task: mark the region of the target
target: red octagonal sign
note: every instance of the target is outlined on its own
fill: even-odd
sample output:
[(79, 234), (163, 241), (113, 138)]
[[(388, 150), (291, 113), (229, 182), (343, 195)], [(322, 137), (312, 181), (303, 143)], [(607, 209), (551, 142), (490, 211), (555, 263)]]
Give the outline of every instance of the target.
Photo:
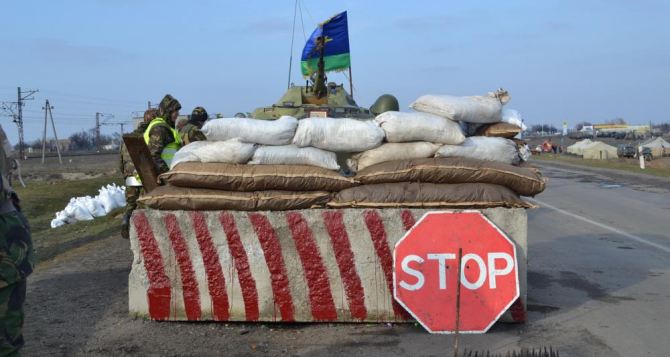
[(519, 296), (519, 286), (515, 244), (496, 226), (478, 211), (457, 212), (430, 212), (424, 215), (404, 237), (396, 243), (394, 254), (394, 297), (406, 309), (431, 333), (453, 333), (456, 329), (456, 314), (458, 262), (459, 247), (462, 249), (461, 272), (459, 333), (485, 333)]

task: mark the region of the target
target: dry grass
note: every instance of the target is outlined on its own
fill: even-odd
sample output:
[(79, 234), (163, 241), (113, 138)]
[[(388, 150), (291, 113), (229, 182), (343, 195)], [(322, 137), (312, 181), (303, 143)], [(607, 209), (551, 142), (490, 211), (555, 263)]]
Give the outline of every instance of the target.
[(536, 160), (548, 162), (559, 162), (583, 166), (618, 170), (635, 173), (664, 177), (670, 177), (670, 168), (660, 167), (649, 167), (654, 165), (654, 161), (650, 162), (646, 162), (646, 169), (644, 170), (640, 169), (638, 160), (628, 159), (604, 160), (585, 160), (580, 157), (571, 155), (562, 155), (543, 154), (533, 156), (531, 160)]

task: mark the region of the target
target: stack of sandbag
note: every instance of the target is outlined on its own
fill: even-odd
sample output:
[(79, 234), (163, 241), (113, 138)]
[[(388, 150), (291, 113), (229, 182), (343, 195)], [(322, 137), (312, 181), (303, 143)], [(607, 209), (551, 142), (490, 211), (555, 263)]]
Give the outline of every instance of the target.
[(481, 208), (490, 207), (529, 208), (533, 206), (518, 196), (534, 196), (544, 190), (545, 182), (538, 170), (504, 164), (497, 162), (459, 157), (461, 158), (434, 158), (391, 161), (370, 166), (358, 172), (355, 178), (361, 185), (340, 191), (328, 205), (332, 207), (421, 207), (446, 208)]
[(544, 180), (536, 169), (518, 167), (520, 157), (517, 144), (511, 139), (524, 129), (518, 112), (504, 110), (503, 106), (511, 98), (506, 91), (500, 90), (485, 96), (461, 97), (446, 95), (426, 95), (419, 98), (410, 106), (420, 113), (387, 112), (375, 118), (386, 134), (387, 144), (353, 157), (352, 164), (358, 171), (355, 178), (361, 185), (340, 191), (328, 205), (332, 207), (426, 207), (440, 208), (532, 207), (519, 196), (532, 196), (544, 190)]
[(99, 190), (99, 194), (95, 197), (87, 196), (71, 198), (68, 204), (63, 210), (56, 213), (56, 217), (50, 222), (51, 228), (56, 228), (66, 224), (71, 224), (80, 221), (92, 220), (97, 217), (101, 217), (107, 215), (115, 209), (126, 206), (125, 193), (125, 186), (116, 186), (116, 184), (112, 184), (104, 186)]
[[(383, 207), (486, 208), (486, 207), (522, 207), (524, 209), (532, 206), (518, 196), (533, 196), (544, 189), (544, 180), (536, 169), (516, 166), (520, 162), (516, 143), (506, 138), (517, 134), (518, 113), (511, 115), (504, 114), (503, 105), (509, 100), (509, 94), (501, 90), (483, 97), (423, 96), (411, 105), (417, 112), (386, 112), (371, 120), (348, 119), (348, 118), (305, 118), (300, 120), (287, 116), (275, 121), (236, 118), (216, 119), (206, 124), (203, 130), (209, 141), (197, 142), (181, 148), (170, 171), (159, 176), (167, 184), (140, 198), (139, 203), (156, 210), (292, 210), (325, 207)], [(470, 125), (491, 125), (486, 127), (477, 127), (476, 136), (469, 136)], [(358, 172), (353, 178), (340, 173)], [(504, 117), (507, 115), (509, 122), (502, 123)]]
[(338, 172), (340, 166), (337, 161), (336, 153), (357, 152), (374, 148), (381, 144), (386, 134), (375, 122), (343, 118), (308, 118), (299, 120), (286, 116), (274, 121), (235, 118), (211, 120), (202, 129), (208, 140), (188, 145), (178, 151), (170, 171), (160, 176), (166, 184), (139, 199), (139, 203), (155, 209), (258, 210), (285, 210), (324, 207), (334, 193), (357, 184), (353, 178), (341, 176)]
[(465, 137), (460, 127), (455, 122), (433, 114), (416, 112), (410, 113), (389, 111), (376, 116), (375, 121), (385, 134), (386, 142), (380, 146), (354, 155), (347, 162), (350, 169), (356, 171), (378, 163), (396, 160), (406, 160), (433, 157), (442, 144), (459, 144), (464, 141)]
[(520, 155), (517, 143), (507, 140), (516, 137), (526, 128), (518, 111), (503, 107), (510, 99), (509, 93), (503, 89), (499, 89), (484, 96), (476, 96), (462, 97), (447, 95), (423, 95), (410, 105), (415, 110), (434, 114), (453, 121), (459, 124), (467, 139), (456, 145), (448, 142), (435, 153), (437, 157), (465, 157), (495, 161), (508, 164), (516, 164), (523, 159), (527, 159), (529, 155)]
[(246, 211), (265, 210), (286, 210), (324, 207), (334, 192), (355, 186), (357, 182), (352, 177), (345, 177), (335, 171), (316, 166), (298, 165), (264, 165), (187, 162), (183, 162), (159, 177), (168, 185), (161, 186), (139, 199), (140, 203), (150, 208), (166, 210), (242, 210)]

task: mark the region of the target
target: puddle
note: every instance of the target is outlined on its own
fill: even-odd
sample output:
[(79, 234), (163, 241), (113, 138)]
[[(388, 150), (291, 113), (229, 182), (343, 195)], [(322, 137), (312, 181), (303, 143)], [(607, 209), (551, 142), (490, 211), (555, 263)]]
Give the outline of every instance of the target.
[(619, 184), (601, 184), (600, 187), (606, 189), (614, 189), (623, 187), (623, 185)]

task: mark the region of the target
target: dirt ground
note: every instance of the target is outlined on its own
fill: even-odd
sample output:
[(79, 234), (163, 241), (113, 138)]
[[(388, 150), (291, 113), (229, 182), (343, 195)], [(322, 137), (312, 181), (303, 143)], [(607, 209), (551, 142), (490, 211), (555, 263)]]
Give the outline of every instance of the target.
[(63, 156), (61, 165), (57, 157), (47, 157), (43, 165), (41, 158), (31, 158), (20, 162), (21, 174), (23, 178), (24, 182), (37, 181), (72, 180), (76, 180), (106, 176), (111, 176), (120, 173), (118, 168), (120, 158), (119, 154), (114, 153), (110, 154), (83, 155), (71, 156)]

